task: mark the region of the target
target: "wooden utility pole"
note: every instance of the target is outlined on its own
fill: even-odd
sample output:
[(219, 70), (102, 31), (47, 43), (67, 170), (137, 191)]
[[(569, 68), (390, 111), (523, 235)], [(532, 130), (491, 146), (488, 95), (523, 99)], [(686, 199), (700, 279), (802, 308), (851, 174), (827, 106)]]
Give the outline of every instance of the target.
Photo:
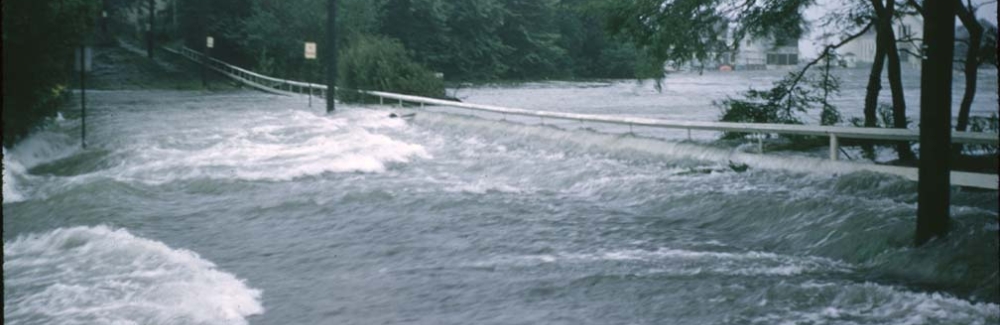
[(917, 221), (915, 240), (916, 245), (922, 245), (933, 238), (945, 236), (949, 228), (951, 131), (951, 97), (955, 15), (954, 0), (927, 0), (925, 4), (924, 29), (924, 50), (925, 58), (922, 62), (921, 83), (920, 146)]
[(335, 111), (335, 102), (337, 71), (337, 39), (336, 26), (337, 4), (337, 0), (328, 0), (328, 13), (327, 36), (327, 40), (329, 47), (326, 51), (327, 78), (326, 109), (327, 113)]

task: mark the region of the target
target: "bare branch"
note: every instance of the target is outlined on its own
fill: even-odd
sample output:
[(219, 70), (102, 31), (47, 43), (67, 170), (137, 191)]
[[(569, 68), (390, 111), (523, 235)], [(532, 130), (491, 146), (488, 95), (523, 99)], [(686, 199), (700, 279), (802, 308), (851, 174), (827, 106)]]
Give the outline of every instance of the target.
[(905, 49), (900, 49), (900, 51), (911, 55), (919, 58), (923, 58), (923, 55), (904, 48)]
[(919, 3), (916, 2), (916, 0), (907, 0), (908, 4), (914, 8), (921, 16), (924, 16), (924, 11), (922, 7)]
[(873, 25), (872, 21), (858, 32), (849, 36), (838, 43), (833, 45), (827, 45), (823, 50), (821, 55), (804, 66), (798, 73), (783, 96), (791, 93), (808, 70), (823, 59), (828, 57), (831, 51), (836, 49), (854, 40), (868, 32), (868, 31)]

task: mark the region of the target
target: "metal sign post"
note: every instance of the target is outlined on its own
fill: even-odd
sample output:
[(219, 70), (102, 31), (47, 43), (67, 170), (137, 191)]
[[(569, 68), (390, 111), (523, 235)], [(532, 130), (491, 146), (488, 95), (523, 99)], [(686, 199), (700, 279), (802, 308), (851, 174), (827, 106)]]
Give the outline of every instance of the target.
[(81, 109), (81, 144), (82, 148), (86, 149), (86, 93), (85, 82), (86, 72), (91, 71), (92, 69), (92, 48), (81, 45), (76, 53), (77, 58), (75, 66), (74, 65), (75, 70), (80, 72), (80, 87)]
[[(316, 43), (312, 42), (305, 42), (304, 49), (304, 56), (306, 60), (315, 60), (317, 57), (317, 50)], [(312, 91), (313, 93), (311, 82), (307, 79), (309, 78), (305, 78), (308, 84), (308, 106), (311, 107), (312, 101)]]
[(335, 109), (337, 66), (338, 61), (337, 58), (337, 35), (336, 30), (337, 0), (328, 0), (327, 5), (327, 16), (326, 43), (328, 47), (324, 55), (326, 59), (326, 78), (327, 88), (326, 95), (327, 113), (332, 113)]
[(206, 36), (206, 43), (205, 50), (202, 54), (202, 75), (203, 87), (207, 89), (208, 87), (207, 72), (207, 68), (208, 62), (210, 55), (210, 51), (214, 46), (214, 38), (210, 36)]

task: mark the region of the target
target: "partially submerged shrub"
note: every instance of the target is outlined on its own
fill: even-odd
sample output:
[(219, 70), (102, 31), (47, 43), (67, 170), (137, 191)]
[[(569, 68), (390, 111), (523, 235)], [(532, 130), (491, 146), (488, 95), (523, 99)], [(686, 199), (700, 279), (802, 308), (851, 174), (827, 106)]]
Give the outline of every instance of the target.
[(353, 42), (352, 46), (341, 54), (338, 63), (340, 92), (338, 96), (343, 101), (356, 102), (361, 101), (365, 95), (359, 93), (354, 90), (369, 90), (389, 92), (428, 97), (443, 98), (445, 94), (443, 80), (427, 69), (411, 60), (407, 55), (404, 47), (399, 41), (383, 37), (370, 36), (360, 38)]
[[(969, 126), (971, 132), (986, 132), (996, 134), (1000, 129), (1000, 120), (998, 117), (997, 113), (992, 113), (990, 117), (980, 116), (976, 116), (970, 117)], [(974, 154), (987, 155), (997, 155), (998, 151), (998, 147), (994, 145), (982, 144), (980, 145), (965, 145), (963, 148), (966, 154), (976, 155)]]
[[(757, 123), (802, 124), (800, 120), (794, 116), (795, 111), (804, 112), (808, 108), (811, 98), (808, 90), (798, 87), (792, 87), (793, 75), (776, 82), (770, 90), (762, 90), (750, 89), (742, 94), (743, 98), (735, 98), (729, 97), (715, 105), (722, 107), (722, 115), (719, 121), (728, 122)], [(722, 139), (739, 139), (744, 138), (749, 134), (736, 132), (725, 132)]]

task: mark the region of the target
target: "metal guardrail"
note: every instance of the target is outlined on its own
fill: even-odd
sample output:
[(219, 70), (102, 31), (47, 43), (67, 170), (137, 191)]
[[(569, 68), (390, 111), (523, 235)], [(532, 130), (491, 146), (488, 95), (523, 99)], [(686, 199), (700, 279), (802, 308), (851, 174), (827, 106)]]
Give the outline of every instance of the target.
[[(920, 142), (920, 130), (804, 125), (719, 122), (685, 121), (635, 117), (544, 111), (466, 103), (454, 101), (376, 91), (350, 90), (359, 93), (379, 98), (379, 103), (384, 105), (386, 98), (395, 100), (401, 106), (406, 103), (460, 108), (506, 115), (513, 115), (587, 122), (687, 130), (689, 138), (692, 130), (748, 133), (759, 134), (786, 134), (825, 137), (829, 138), (829, 158), (835, 161), (839, 159), (840, 139), (859, 139)], [(262, 75), (209, 57), (207, 61), (210, 68), (255, 88), (272, 93), (287, 95), (319, 93), (321, 97), (326, 98), (328, 89), (325, 85), (286, 80)], [(1000, 136), (995, 133), (961, 132), (952, 131), (952, 143), (971, 144), (1000, 145)], [(971, 179), (974, 187), (997, 189), (996, 175), (970, 173), (952, 172), (961, 179)], [(202, 54), (186, 47), (177, 50), (166, 48), (165, 49), (199, 63), (203, 60)], [(915, 179), (915, 171), (898, 171), (889, 173)], [(993, 180), (976, 180), (977, 175), (991, 176)], [(763, 153), (763, 146), (759, 139), (759, 151)], [(334, 91), (348, 91), (339, 88)]]

